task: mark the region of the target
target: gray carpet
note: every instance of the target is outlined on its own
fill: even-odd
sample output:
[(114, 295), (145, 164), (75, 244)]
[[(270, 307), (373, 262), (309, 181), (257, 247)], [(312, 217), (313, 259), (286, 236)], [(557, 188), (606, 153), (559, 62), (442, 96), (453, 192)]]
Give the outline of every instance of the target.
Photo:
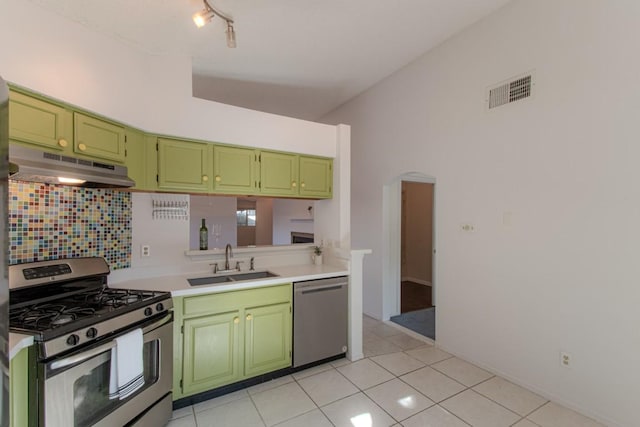
[(390, 320), (395, 323), (407, 328), (422, 335), (435, 340), (435, 307), (404, 313), (400, 315), (391, 317)]

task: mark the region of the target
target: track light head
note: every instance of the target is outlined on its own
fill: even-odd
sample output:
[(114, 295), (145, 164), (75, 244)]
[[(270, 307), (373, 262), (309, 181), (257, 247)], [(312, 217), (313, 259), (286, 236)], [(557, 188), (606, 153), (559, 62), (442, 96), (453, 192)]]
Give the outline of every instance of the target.
[(204, 6), (205, 7), (202, 11), (198, 12), (193, 15), (193, 21), (198, 28), (201, 28), (213, 19), (213, 17), (218, 16), (226, 22), (227, 26), (226, 32), (227, 44), (228, 48), (237, 48), (235, 31), (233, 26), (234, 22), (232, 18), (222, 13), (213, 7), (207, 0), (203, 0)]
[(207, 24), (207, 23), (211, 21), (215, 14), (211, 11), (207, 9), (203, 9), (202, 11), (198, 12), (193, 15), (193, 20), (195, 24), (198, 28), (200, 28)]
[(227, 29), (226, 33), (227, 39), (227, 46), (230, 48), (237, 48), (236, 39), (234, 28), (231, 22), (227, 21)]

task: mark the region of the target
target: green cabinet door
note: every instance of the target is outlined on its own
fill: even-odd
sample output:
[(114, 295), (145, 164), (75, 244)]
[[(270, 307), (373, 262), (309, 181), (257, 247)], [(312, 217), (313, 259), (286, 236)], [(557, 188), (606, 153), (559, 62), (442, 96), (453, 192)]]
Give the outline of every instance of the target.
[(144, 133), (130, 128), (125, 129), (126, 157), (125, 165), (127, 168), (128, 177), (132, 179), (135, 183), (134, 189), (146, 189), (146, 169), (145, 142)]
[(291, 343), (292, 319), (290, 302), (265, 306), (245, 308), (245, 347), (244, 370), (245, 376), (250, 377), (290, 366), (291, 362)]
[(298, 156), (293, 154), (262, 151), (259, 156), (260, 162), (260, 194), (266, 195), (289, 196), (296, 196), (298, 193)]
[(215, 145), (213, 149), (213, 190), (215, 193), (238, 194), (255, 194), (257, 191), (257, 175), (256, 171), (257, 157), (257, 151), (253, 149), (222, 146)]
[(291, 366), (292, 330), (292, 284), (288, 284), (184, 297), (174, 297), (174, 381), (173, 398), (178, 399)]
[(161, 190), (171, 190), (193, 192), (208, 192), (210, 187), (209, 176), (209, 157), (210, 144), (162, 138), (157, 138), (158, 150), (158, 188)]
[(12, 141), (23, 143), (32, 144), (52, 150), (71, 151), (71, 145), (73, 141), (73, 119), (72, 112), (61, 106), (44, 101), (12, 90), (10, 94), (9, 109), (9, 136)]
[(125, 131), (126, 153), (126, 159), (125, 164), (128, 169), (128, 175), (135, 183), (134, 189), (154, 191), (157, 190), (157, 183), (156, 179), (157, 171), (157, 162), (156, 137), (144, 133), (135, 129), (127, 128)]
[(226, 313), (184, 320), (183, 380), (182, 390), (185, 395), (208, 390), (219, 386), (237, 381), (240, 377), (239, 362), (239, 311)]
[(31, 425), (29, 421), (29, 409), (28, 405), (29, 399), (29, 367), (28, 348), (24, 348), (17, 353), (10, 361), (10, 378), (9, 382), (10, 392), (10, 425), (13, 427), (25, 427)]
[(299, 165), (299, 177), (300, 182), (299, 195), (304, 197), (323, 198), (332, 198), (332, 188), (333, 174), (332, 159), (306, 156), (300, 156)]
[(83, 155), (98, 159), (102, 159), (119, 163), (125, 163), (125, 131), (124, 127), (74, 111), (74, 152)]

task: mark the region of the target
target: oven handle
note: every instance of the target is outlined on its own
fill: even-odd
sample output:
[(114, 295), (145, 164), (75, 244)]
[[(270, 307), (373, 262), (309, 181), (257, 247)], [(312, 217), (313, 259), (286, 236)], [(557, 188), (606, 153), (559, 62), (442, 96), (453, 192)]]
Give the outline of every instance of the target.
[[(71, 356), (67, 358), (51, 362), (50, 369), (55, 370), (63, 368), (80, 363), (108, 350), (112, 349), (116, 344), (114, 340), (112, 340), (108, 343), (74, 356)], [(143, 335), (173, 320), (173, 313), (169, 313), (168, 315), (156, 322), (143, 328)]]

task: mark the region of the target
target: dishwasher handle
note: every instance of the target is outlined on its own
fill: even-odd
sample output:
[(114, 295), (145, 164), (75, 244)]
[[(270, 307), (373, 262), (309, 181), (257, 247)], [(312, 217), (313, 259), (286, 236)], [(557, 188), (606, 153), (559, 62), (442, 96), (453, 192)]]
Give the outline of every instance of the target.
[(342, 284), (338, 285), (327, 285), (315, 287), (309, 287), (298, 290), (297, 289), (297, 293), (304, 295), (305, 294), (324, 292), (334, 290), (339, 290), (343, 288), (347, 284)]
[(300, 282), (294, 283), (294, 293), (298, 295), (321, 292), (336, 290), (342, 289), (348, 285), (348, 281), (343, 278), (339, 279), (323, 279), (312, 281)]

